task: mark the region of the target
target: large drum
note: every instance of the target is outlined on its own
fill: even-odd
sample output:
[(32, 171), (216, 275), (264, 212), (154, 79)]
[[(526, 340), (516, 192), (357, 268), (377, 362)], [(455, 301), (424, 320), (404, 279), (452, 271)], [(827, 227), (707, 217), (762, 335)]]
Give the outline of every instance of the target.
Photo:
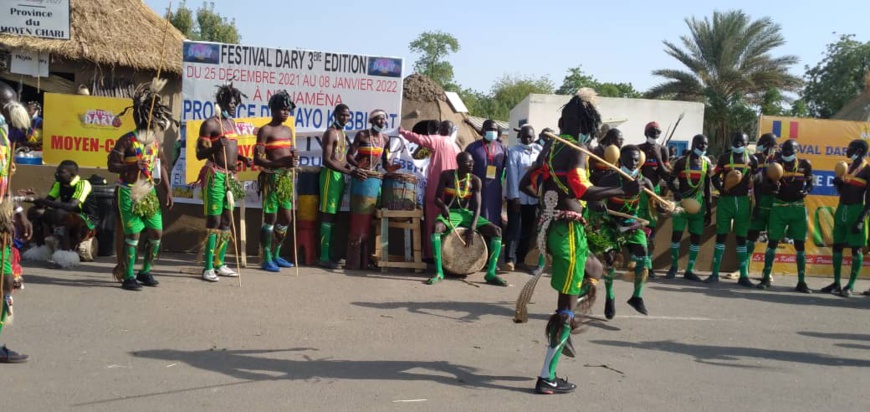
[(459, 275), (468, 275), (481, 271), (486, 265), (488, 258), (488, 249), (484, 237), (476, 232), (471, 246), (466, 247), (464, 242), (466, 231), (471, 230), (464, 228), (456, 228), (454, 233), (450, 233), (443, 236), (442, 241), (442, 263), (443, 269), (451, 273)]
[(366, 214), (368, 215), (373, 214), (377, 206), (378, 196), (381, 189), (382, 179), (377, 176), (371, 176), (364, 180), (352, 179), (350, 187), (350, 209), (351, 213), (360, 214)]
[(409, 174), (399, 173), (386, 173), (383, 179), (382, 202), (382, 207), (391, 210), (415, 210), (417, 206), (417, 180), (415, 176)]
[(298, 169), (298, 179), (296, 188), (297, 194), (297, 219), (300, 221), (317, 221), (318, 217), (319, 187), (319, 178), (320, 168), (312, 166), (303, 166)]

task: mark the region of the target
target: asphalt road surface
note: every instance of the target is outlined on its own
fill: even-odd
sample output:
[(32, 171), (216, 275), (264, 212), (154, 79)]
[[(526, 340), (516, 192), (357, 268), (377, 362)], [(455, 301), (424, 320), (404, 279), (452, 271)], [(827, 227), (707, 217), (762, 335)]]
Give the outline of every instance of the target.
[[(25, 269), (26, 289), (16, 295), (16, 323), (3, 331), (2, 342), (32, 357), (28, 364), (0, 365), (0, 391), (3, 411), (459, 411), (838, 411), (870, 411), (870, 298), (859, 295), (870, 283), (859, 280), (857, 295), (849, 299), (819, 294), (803, 295), (792, 292), (795, 277), (776, 277), (772, 291), (743, 289), (727, 279), (714, 288), (679, 280), (650, 282), (644, 294), (649, 316), (638, 315), (626, 304), (632, 284), (617, 280), (617, 317), (609, 322), (593, 321), (586, 332), (573, 338), (579, 357), (561, 361), (558, 374), (578, 384), (577, 392), (567, 395), (538, 396), (531, 392), (545, 353), (544, 326), (557, 298), (546, 277), (538, 286), (527, 324), (513, 324), (514, 301), (529, 276), (521, 272), (503, 275), (513, 287), (503, 288), (483, 284), (482, 274), (467, 278), (474, 286), (452, 278), (432, 287), (420, 283), (427, 276), (407, 273), (331, 272), (309, 268), (273, 274), (251, 268), (242, 271), (242, 288), (235, 279), (222, 278), (216, 285), (199, 280), (192, 256), (176, 255), (162, 258), (155, 270), (161, 286), (137, 292), (122, 291), (110, 276), (108, 259), (67, 271), (30, 266)], [(826, 279), (808, 279), (815, 290), (830, 282)], [(603, 293), (593, 314), (603, 318)]]

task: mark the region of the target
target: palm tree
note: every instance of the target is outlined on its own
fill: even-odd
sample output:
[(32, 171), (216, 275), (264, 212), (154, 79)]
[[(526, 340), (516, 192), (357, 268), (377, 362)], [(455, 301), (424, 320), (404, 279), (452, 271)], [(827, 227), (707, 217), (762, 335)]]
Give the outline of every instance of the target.
[(716, 12), (711, 19), (699, 20), (693, 17), (685, 20), (691, 35), (681, 36), (682, 48), (671, 42), (664, 40), (665, 52), (676, 59), (685, 66), (685, 70), (663, 69), (653, 71), (654, 75), (663, 77), (668, 80), (654, 87), (647, 93), (648, 97), (704, 102), (706, 106), (705, 115), (705, 132), (711, 140), (711, 145), (714, 152), (730, 146), (727, 136), (731, 130), (743, 130), (749, 133), (755, 125), (755, 116), (746, 116), (762, 102), (764, 95), (772, 89), (795, 92), (801, 84), (801, 79), (788, 73), (789, 67), (799, 62), (796, 56), (773, 57), (771, 51), (785, 43), (780, 31), (780, 26), (767, 17), (755, 21), (742, 11)]

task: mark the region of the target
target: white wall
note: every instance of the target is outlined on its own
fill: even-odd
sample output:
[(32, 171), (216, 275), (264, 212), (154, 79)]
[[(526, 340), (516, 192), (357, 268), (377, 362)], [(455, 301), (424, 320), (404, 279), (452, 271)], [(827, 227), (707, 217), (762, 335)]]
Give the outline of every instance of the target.
[[(626, 144), (639, 144), (645, 141), (643, 133), (644, 126), (651, 121), (658, 121), (663, 133), (674, 124), (681, 113), (686, 113), (673, 137), (673, 141), (690, 141), (693, 136), (703, 132), (704, 105), (702, 103), (660, 100), (616, 98), (598, 97), (597, 106), (603, 120), (614, 119), (628, 119), (615, 127), (621, 130), (625, 138)], [(520, 120), (525, 120), (534, 127), (537, 134), (547, 126), (558, 132), (558, 121), (562, 107), (570, 100), (571, 96), (559, 95), (547, 95), (531, 94), (510, 111), (511, 132), (509, 142), (510, 146), (516, 143), (516, 133), (512, 129), (519, 126)]]

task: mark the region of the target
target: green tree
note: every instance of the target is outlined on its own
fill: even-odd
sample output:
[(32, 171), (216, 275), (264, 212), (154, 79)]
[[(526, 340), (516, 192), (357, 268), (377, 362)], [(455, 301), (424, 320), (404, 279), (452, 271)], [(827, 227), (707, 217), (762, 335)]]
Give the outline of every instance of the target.
[(602, 83), (593, 77), (584, 73), (581, 66), (568, 68), (568, 73), (563, 80), (562, 85), (556, 90), (555, 94), (568, 95), (572, 95), (577, 92), (580, 88), (587, 87), (594, 88), (599, 95), (605, 97), (612, 97), (635, 98), (642, 97), (641, 93), (635, 89), (631, 83)]
[(782, 116), (786, 114), (786, 110), (782, 106), (784, 99), (779, 90), (775, 88), (771, 88), (762, 95), (759, 107), (761, 114), (773, 116)]
[(214, 2), (205, 2), (196, 12), (194, 22), (194, 14), (192, 10), (186, 6), (186, 2), (182, 0), (175, 12), (167, 9), (169, 22), (184, 35), (188, 39), (234, 44), (239, 44), (241, 37), (236, 26), (235, 19), (230, 20), (221, 16), (215, 11)]
[(539, 77), (527, 76), (503, 75), (501, 78), (497, 79), (492, 87), (489, 97), (490, 101), (482, 106), (486, 113), (481, 117), (485, 117), (497, 120), (508, 120), (509, 116), (510, 110), (524, 99), (530, 94), (553, 94), (555, 87), (552, 81), (548, 78), (544, 76)]
[(446, 60), (447, 56), (460, 50), (460, 46), (458, 40), (450, 34), (440, 31), (428, 31), (422, 33), (414, 40), (409, 45), (410, 52), (421, 54), (414, 66), (414, 72), (425, 75), (446, 89), (455, 91), (459, 90), (458, 86), (453, 84), (454, 76), (452, 64)]
[(811, 117), (806, 103), (803, 99), (799, 99), (794, 101), (788, 113), (789, 116), (796, 117)]
[(827, 45), (827, 50), (824, 58), (814, 67), (806, 66), (805, 78), (806, 82), (802, 97), (811, 116), (825, 118), (830, 118), (850, 101), (861, 93), (865, 85), (865, 79), (870, 71), (870, 42), (860, 42), (855, 40), (855, 35), (841, 35), (837, 42)]
[(761, 105), (763, 96), (772, 88), (784, 91), (796, 91), (800, 86), (802, 80), (788, 73), (789, 67), (797, 62), (797, 56), (773, 56), (772, 51), (786, 43), (781, 34), (780, 26), (767, 17), (755, 21), (742, 11), (717, 12), (712, 17), (699, 20), (693, 17), (685, 19), (691, 35), (681, 36), (682, 47), (664, 40), (665, 52), (686, 67), (682, 70), (672, 69), (661, 69), (653, 71), (654, 75), (664, 77), (667, 81), (652, 88), (647, 95), (651, 97), (704, 102), (706, 106), (705, 115), (705, 132), (711, 139), (711, 150), (714, 154), (729, 146), (728, 136), (732, 130), (752, 131), (755, 121), (745, 117), (746, 109)]

